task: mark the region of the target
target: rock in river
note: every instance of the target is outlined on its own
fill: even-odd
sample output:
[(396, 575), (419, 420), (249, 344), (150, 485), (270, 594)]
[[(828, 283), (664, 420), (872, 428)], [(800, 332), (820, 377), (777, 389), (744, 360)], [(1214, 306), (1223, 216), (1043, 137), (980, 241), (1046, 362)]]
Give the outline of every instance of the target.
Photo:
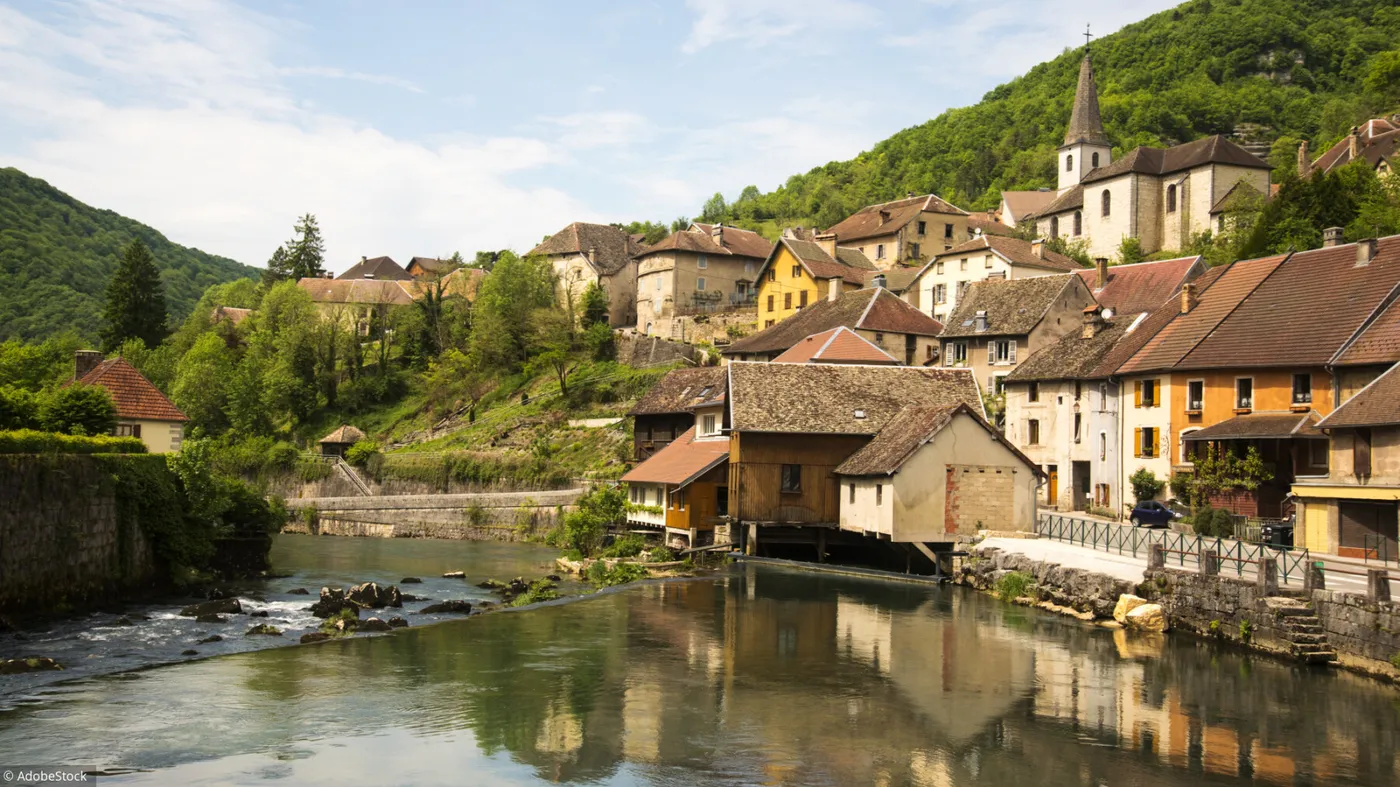
[(369, 632), (382, 632), (390, 630), (390, 625), (382, 619), (375, 617), (371, 617), (362, 622), (359, 627), (359, 630)]
[(199, 623), (223, 623), (227, 622), (227, 618), (216, 614), (201, 614), (195, 620)]
[(264, 610), (260, 610), (249, 613), (249, 617), (254, 617), (265, 618), (269, 617), (268, 611)]
[(191, 656), (198, 655), (198, 651), (193, 649), (187, 649), (182, 651), (180, 655), (185, 656)]
[(351, 587), (345, 597), (362, 607), (369, 608), (402, 607), (402, 600), (400, 592), (396, 586), (383, 587), (372, 581)]
[(133, 626), (134, 624), (131, 619), (125, 616), (123, 616), (118, 618), (113, 622), (112, 626)]
[(290, 595), (309, 595), (309, 591), (305, 588), (292, 588), (285, 592)]
[(408, 627), (409, 623), (404, 618), (395, 616), (388, 619), (388, 624), (390, 628), (399, 628)]
[(433, 604), (423, 608), (419, 613), (428, 614), (449, 613), (470, 614), (472, 606), (469, 602), (462, 600), (448, 600), (437, 604)]
[(310, 607), (312, 614), (319, 618), (328, 618), (339, 613), (343, 609), (353, 609), (358, 616), (359, 605), (346, 598), (343, 590), (339, 588), (322, 587), (320, 593), (320, 600)]
[(422, 579), (417, 577), (404, 577), (400, 582), (400, 584), (417, 584), (422, 583)]
[(268, 624), (257, 624), (249, 629), (244, 636), (282, 636), (283, 632), (279, 629)]
[(63, 670), (61, 666), (51, 658), (31, 656), (29, 657), (0, 661), (0, 674), (15, 674), (38, 671), (55, 670)]
[(223, 636), (216, 634), (199, 639), (196, 644), (205, 644), (222, 641)]
[(184, 607), (179, 614), (184, 617), (198, 617), (206, 615), (235, 614), (241, 614), (243, 610), (237, 598), (228, 598), (209, 601), (195, 604)]
[(1163, 608), (1158, 604), (1146, 603), (1135, 608), (1128, 612), (1125, 618), (1125, 626), (1131, 629), (1154, 632), (1166, 632), (1168, 625)]
[(332, 638), (331, 634), (320, 632), (313, 632), (304, 634), (300, 638), (300, 644), (306, 644), (328, 640)]
[(1124, 594), (1119, 596), (1112, 615), (1113, 619), (1121, 624), (1125, 623), (1127, 615), (1134, 609), (1140, 606), (1147, 604), (1147, 600), (1132, 594)]

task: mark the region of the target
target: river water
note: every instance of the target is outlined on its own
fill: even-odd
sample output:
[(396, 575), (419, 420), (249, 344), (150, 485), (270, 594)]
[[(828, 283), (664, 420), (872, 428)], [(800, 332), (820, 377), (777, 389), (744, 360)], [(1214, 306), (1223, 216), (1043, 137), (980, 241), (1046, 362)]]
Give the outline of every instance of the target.
[[(645, 583), (562, 603), (308, 646), (269, 648), (10, 691), (10, 707), (0, 712), (0, 765), (76, 764), (121, 773), (110, 782), (136, 784), (505, 785), (558, 782), (616, 785), (1126, 785), (1400, 785), (1400, 692), (1368, 680), (1291, 665), (1181, 637), (1132, 637), (999, 602), (960, 588), (909, 585), (742, 564), (705, 579)], [(500, 562), (480, 575), (530, 574), (542, 553), (530, 547), (395, 540), (279, 537), (274, 564), (312, 585), (312, 575), (340, 583), (385, 574), (437, 574), (475, 555)]]

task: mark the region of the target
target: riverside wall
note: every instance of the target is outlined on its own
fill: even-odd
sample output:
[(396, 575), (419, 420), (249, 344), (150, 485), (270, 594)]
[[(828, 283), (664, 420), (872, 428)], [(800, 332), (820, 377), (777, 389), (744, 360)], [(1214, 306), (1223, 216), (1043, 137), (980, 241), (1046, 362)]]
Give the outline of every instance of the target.
[(327, 498), (288, 500), (288, 506), (295, 514), (283, 532), (360, 537), (395, 537), (515, 541), (526, 540), (550, 529), (562, 514), (572, 507), (583, 490), (573, 490), (443, 495), (413, 495)]

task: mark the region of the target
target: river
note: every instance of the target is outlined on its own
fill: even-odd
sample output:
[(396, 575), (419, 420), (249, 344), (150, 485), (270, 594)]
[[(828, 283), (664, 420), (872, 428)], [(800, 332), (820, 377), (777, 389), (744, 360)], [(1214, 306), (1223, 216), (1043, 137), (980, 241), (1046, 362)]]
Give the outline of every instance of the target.
[[(132, 672), (90, 675), (15, 691), (0, 716), (0, 764), (72, 764), (121, 773), (108, 784), (504, 785), (561, 782), (613, 785), (1105, 785), (1400, 785), (1400, 707), (1395, 689), (1347, 674), (1308, 669), (1182, 637), (1133, 637), (1002, 603), (961, 588), (902, 584), (741, 564), (704, 579), (644, 583), (567, 602), (308, 646), (264, 648)], [(279, 537), (273, 563), (307, 584), (460, 569), (480, 575), (528, 574), (542, 553), (532, 547), (395, 540)], [(462, 563), (473, 556), (498, 561), (489, 571)]]

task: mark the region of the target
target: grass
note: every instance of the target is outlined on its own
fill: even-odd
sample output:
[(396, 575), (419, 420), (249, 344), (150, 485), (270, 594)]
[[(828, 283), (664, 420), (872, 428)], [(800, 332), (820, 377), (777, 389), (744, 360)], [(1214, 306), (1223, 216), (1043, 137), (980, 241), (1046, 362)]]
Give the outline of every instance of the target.
[(518, 596), (509, 603), (513, 607), (521, 607), (527, 605), (560, 598), (561, 594), (555, 589), (556, 585), (551, 580), (542, 579), (531, 582), (526, 592)]
[(1026, 572), (1012, 571), (1003, 575), (996, 580), (994, 587), (996, 593), (1001, 599), (1009, 601), (1017, 598), (1029, 596), (1035, 586), (1035, 578)]

